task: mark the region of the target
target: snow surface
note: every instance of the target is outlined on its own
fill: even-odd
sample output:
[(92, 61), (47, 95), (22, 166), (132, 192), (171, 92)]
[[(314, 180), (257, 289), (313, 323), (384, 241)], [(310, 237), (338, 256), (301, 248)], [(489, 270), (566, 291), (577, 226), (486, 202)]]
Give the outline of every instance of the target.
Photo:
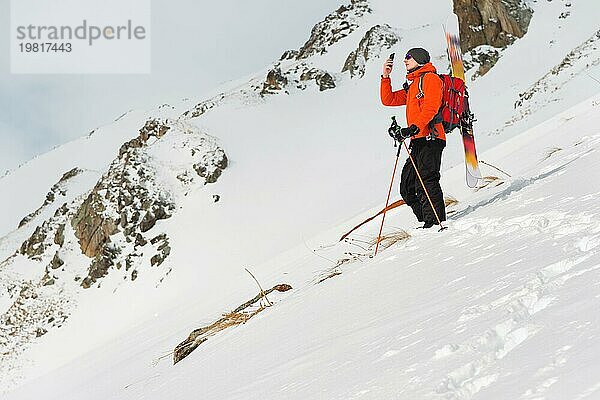
[[(339, 267), (340, 275), (316, 284), (334, 265), (307, 249), (334, 243), (344, 230), (373, 213), (373, 209), (287, 253), (268, 265), (259, 267), (264, 287), (284, 281), (296, 288), (249, 322), (213, 337), (176, 366), (172, 366), (168, 352), (188, 333), (181, 330), (191, 312), (177, 308), (143, 325), (14, 392), (10, 399), (28, 399), (43, 393), (46, 398), (127, 399), (166, 398), (180, 399), (311, 398), (346, 399), (417, 398), (480, 399), (592, 399), (600, 395), (600, 376), (598, 368), (600, 324), (595, 312), (600, 304), (600, 206), (597, 201), (600, 186), (579, 184), (584, 170), (590, 183), (600, 180), (600, 132), (594, 125), (600, 122), (596, 97), (482, 155), (509, 165), (512, 178), (501, 177), (503, 184), (460, 196), (445, 231), (407, 229), (412, 237), (381, 252), (375, 259), (364, 255)], [(367, 255), (357, 241), (374, 239), (378, 226), (375, 222), (354, 235), (354, 244), (339, 243), (316, 253), (335, 261), (351, 251)], [(388, 215), (387, 232), (416, 225), (406, 208)], [(445, 174), (444, 186), (459, 186), (463, 178), (461, 165)], [(563, 149), (545, 159), (547, 142)], [(565, 128), (578, 134), (564, 136)], [(246, 296), (254, 294), (250, 284)]]
[[(511, 177), (482, 164), (483, 175), (499, 178), (475, 193), (465, 188), (462, 148), (458, 135), (451, 135), (444, 157), (443, 189), (457, 200), (445, 232), (419, 231), (407, 208), (392, 211), (385, 220), (388, 234), (405, 228), (411, 236), (369, 260), (364, 249), (377, 234), (378, 219), (353, 235), (350, 243), (335, 244), (342, 233), (382, 208), (395, 152), (386, 133), (390, 115), (400, 112), (379, 106), (378, 81), (383, 58), (370, 60), (363, 80), (336, 73), (370, 26), (385, 22), (395, 27), (402, 41), (393, 49), (401, 54), (408, 48), (427, 42), (436, 65), (445, 68), (441, 23), (451, 8), (446, 2), (431, 0), (414, 5), (372, 0), (373, 13), (361, 18), (359, 28), (320, 56), (310, 57), (311, 65), (334, 72), (337, 88), (320, 93), (316, 87), (260, 98), (235, 94), (240, 86), (228, 85), (229, 99), (199, 118), (188, 120), (200, 131), (218, 137), (232, 162), (217, 184), (193, 191), (182, 198), (178, 212), (156, 228), (169, 234), (173, 250), (168, 262), (174, 271), (158, 286), (164, 271), (145, 270), (133, 284), (124, 286), (115, 272), (103, 279), (101, 287), (77, 292), (76, 307), (64, 326), (43, 336), (22, 356), (22, 365), (15, 365), (6, 385), (22, 382), (8, 399), (50, 398), (123, 399), (165, 399), (305, 398), (592, 399), (600, 395), (597, 341), (600, 327), (594, 315), (600, 296), (597, 247), (600, 242), (598, 163), (600, 96), (588, 98), (600, 90), (586, 74), (600, 76), (595, 46), (584, 48), (587, 60), (551, 78), (558, 89), (537, 91), (522, 119), (507, 124), (522, 111), (513, 104), (571, 52), (595, 34), (598, 5), (591, 1), (572, 4), (570, 17), (560, 22), (569, 35), (559, 35), (551, 47), (545, 45), (566, 2), (534, 2), (535, 13), (528, 34), (503, 52), (500, 62), (485, 76), (470, 84), (479, 122), (477, 142), (481, 158), (509, 173)], [(0, 206), (8, 211), (0, 222), (0, 235), (9, 233), (23, 216), (40, 206), (49, 187), (74, 166), (104, 173), (122, 143), (134, 136), (149, 116), (174, 116), (197, 103), (190, 100), (159, 111), (135, 112), (89, 137), (58, 148), (0, 179), (1, 192), (20, 194), (0, 197)], [(243, 325), (214, 336), (174, 367), (169, 352), (194, 329), (207, 324), (256, 294), (256, 286), (242, 268), (249, 267), (265, 287), (288, 282), (295, 290), (278, 297), (274, 305)], [(18, 229), (0, 240), (3, 258), (16, 249), (27, 235)], [(403, 15), (420, 16), (411, 7), (425, 7), (435, 11), (420, 18), (398, 18)], [(402, 85), (403, 73), (394, 71), (394, 87)], [(219, 204), (208, 201), (214, 193), (222, 196)], [(335, 271), (342, 275), (317, 283)], [(12, 273), (24, 273), (15, 263)], [(262, 82), (266, 69), (254, 81)], [(536, 49), (542, 56), (528, 57)]]

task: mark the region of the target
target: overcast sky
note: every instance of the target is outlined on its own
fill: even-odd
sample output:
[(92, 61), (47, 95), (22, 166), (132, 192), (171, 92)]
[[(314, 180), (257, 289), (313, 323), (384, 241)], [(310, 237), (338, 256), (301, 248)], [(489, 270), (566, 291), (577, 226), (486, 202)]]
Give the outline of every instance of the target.
[(283, 2), (276, 0), (223, 0), (219, 1), (193, 0), (152, 0), (152, 74), (144, 75), (19, 75), (10, 73), (9, 35), (10, 31), (10, 0), (0, 0), (0, 143), (0, 175), (21, 163), (56, 146), (84, 135), (98, 126), (109, 122), (129, 109), (145, 108), (186, 97), (196, 97), (226, 81), (245, 76), (262, 68), (279, 57), (284, 50), (299, 47), (306, 41), (314, 24), (341, 4), (344, 0), (323, 0), (319, 2)]

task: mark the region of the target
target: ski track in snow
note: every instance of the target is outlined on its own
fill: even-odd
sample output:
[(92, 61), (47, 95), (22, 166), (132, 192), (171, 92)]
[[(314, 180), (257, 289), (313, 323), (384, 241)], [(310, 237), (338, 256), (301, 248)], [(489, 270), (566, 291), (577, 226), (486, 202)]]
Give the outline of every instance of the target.
[[(523, 230), (572, 243), (569, 253), (577, 253), (559, 261), (542, 267), (523, 286), (500, 297), (465, 308), (457, 323), (462, 324), (500, 310), (507, 314), (507, 318), (479, 335), (461, 343), (446, 344), (435, 352), (434, 360), (450, 358), (458, 352), (474, 353), (475, 359), (450, 371), (436, 391), (449, 399), (467, 399), (497, 380), (499, 376), (490, 371), (496, 361), (505, 357), (537, 333), (540, 328), (536, 325), (534, 315), (552, 306), (558, 300), (553, 293), (573, 279), (600, 270), (600, 264), (577, 270), (578, 266), (593, 258), (598, 259), (599, 233), (600, 225), (590, 212), (579, 213), (554, 210), (541, 214), (533, 213), (507, 219), (487, 219), (467, 218), (471, 214), (484, 207), (496, 204), (502, 200), (512, 199), (516, 203), (522, 203), (516, 209), (525, 208), (535, 201), (521, 201), (527, 194), (519, 192), (532, 188), (532, 184), (557, 175), (571, 164), (594, 152), (595, 147), (581, 152), (575, 151), (555, 165), (544, 168), (545, 172), (531, 178), (517, 178), (506, 188), (501, 190), (489, 199), (469, 207), (453, 216), (453, 220), (461, 220), (452, 224), (452, 229), (459, 232), (450, 244), (457, 244), (465, 240), (465, 233), (469, 236), (476, 235), (482, 239), (486, 236), (499, 236), (517, 234), (523, 235)], [(522, 398), (537, 398), (556, 382), (556, 377), (545, 379), (534, 391), (527, 391)], [(488, 289), (475, 296), (476, 302), (506, 288), (504, 277)], [(489, 252), (464, 265), (476, 265), (497, 254)], [(598, 197), (591, 194), (579, 198), (579, 202), (589, 202)], [(512, 268), (524, 260), (520, 259), (505, 265)], [(557, 204), (564, 206), (573, 202), (564, 200)], [(589, 144), (598, 145), (597, 135)], [(519, 193), (519, 200), (513, 197)], [(591, 232), (597, 232), (592, 235), (584, 235)]]
[[(517, 247), (510, 238), (536, 237), (535, 247), (543, 251), (544, 246), (562, 244), (562, 258), (550, 264), (530, 267), (523, 282), (516, 287), (512, 281), (520, 274), (519, 267), (531, 259), (522, 258), (506, 263), (502, 276), (485, 288), (480, 288), (473, 296), (473, 305), (465, 307), (456, 322), (456, 333), (473, 332), (478, 320), (505, 315), (486, 329), (459, 342), (444, 344), (435, 350), (427, 367), (420, 367), (420, 371), (441, 369), (453, 359), (469, 359), (466, 363), (457, 362), (455, 368), (447, 372), (434, 391), (446, 399), (471, 399), (479, 392), (495, 383), (501, 376), (497, 371), (497, 363), (525, 344), (543, 328), (536, 321), (536, 316), (560, 302), (557, 292), (572, 280), (594, 273), (598, 276), (600, 264), (593, 264), (598, 258), (598, 247), (600, 243), (600, 225), (597, 219), (598, 205), (592, 204), (600, 193), (594, 193), (548, 202), (553, 196), (539, 196), (545, 190), (537, 185), (546, 182), (549, 186), (556, 179), (573, 179), (578, 169), (576, 163), (595, 151), (599, 141), (599, 135), (587, 139), (588, 149), (582, 150), (575, 145), (552, 164), (540, 167), (540, 172), (530, 178), (520, 177), (513, 180), (508, 187), (497, 187), (483, 200), (453, 215), (451, 222), (452, 237), (444, 243), (450, 253), (453, 247), (464, 248), (471, 253), (463, 267), (476, 267), (503, 255), (530, 251), (531, 244)], [(559, 379), (555, 376), (544, 378), (534, 389), (525, 390), (520, 399), (540, 399)], [(556, 351), (556, 358), (551, 365), (539, 370), (537, 375), (541, 377), (555, 370), (565, 363), (564, 353), (571, 348), (567, 346)], [(420, 343), (421, 339), (386, 351), (374, 362), (379, 362), (397, 356), (404, 350)], [(404, 245), (405, 249), (417, 252), (428, 245), (414, 242), (426, 239), (419, 231)], [(477, 214), (499, 215), (507, 204), (514, 209), (511, 217), (481, 217)], [(463, 275), (448, 282), (445, 286), (450, 287), (469, 279)], [(398, 254), (386, 256), (385, 261), (391, 262), (405, 258)], [(586, 212), (574, 212), (580, 208), (572, 206), (574, 201), (584, 203)], [(421, 386), (425, 379), (412, 379), (408, 385)], [(540, 213), (536, 203), (545, 203), (549, 210)], [(411, 268), (422, 263), (418, 260), (407, 264), (405, 268)], [(476, 237), (483, 244), (474, 246), (470, 245)], [(445, 257), (442, 262), (452, 261), (454, 257)], [(489, 237), (493, 244), (485, 246)], [(593, 393), (593, 387), (584, 393)], [(342, 268), (354, 268), (353, 264)], [(443, 248), (438, 254), (446, 253)]]

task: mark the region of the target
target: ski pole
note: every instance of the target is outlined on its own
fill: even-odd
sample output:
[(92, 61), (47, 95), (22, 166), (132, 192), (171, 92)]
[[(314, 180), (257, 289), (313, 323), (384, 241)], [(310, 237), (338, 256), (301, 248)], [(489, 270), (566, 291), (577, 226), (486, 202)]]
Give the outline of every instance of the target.
[(406, 141), (402, 141), (408, 153), (410, 159), (412, 163), (420, 182), (423, 189), (427, 197), (436, 218), (438, 223), (441, 226), (440, 231), (441, 231), (447, 228), (443, 226), (431, 199), (422, 179), (416, 164), (405, 142)]
[(382, 230), (384, 225), (385, 218), (393, 185), (394, 180), (400, 154), (401, 150), (401, 146), (398, 146), (398, 150), (396, 156), (393, 172), (388, 193), (384, 210), (381, 224), (377, 240), (376, 245), (374, 256), (376, 256), (378, 251), (379, 244), (381, 239)]

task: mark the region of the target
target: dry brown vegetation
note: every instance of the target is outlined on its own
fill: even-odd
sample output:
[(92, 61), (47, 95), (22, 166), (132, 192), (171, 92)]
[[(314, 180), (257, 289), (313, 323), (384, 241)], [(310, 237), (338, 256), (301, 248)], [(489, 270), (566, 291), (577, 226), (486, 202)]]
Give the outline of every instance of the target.
[(270, 306), (268, 305), (264, 305), (261, 301), (270, 293), (274, 291), (285, 292), (293, 288), (287, 284), (279, 284), (266, 291), (262, 291), (255, 297), (239, 306), (233, 311), (223, 314), (221, 318), (209, 325), (202, 327), (191, 332), (188, 338), (175, 347), (173, 354), (173, 360), (174, 364), (180, 361), (187, 356), (210, 337), (230, 327), (246, 323), (251, 318)]

